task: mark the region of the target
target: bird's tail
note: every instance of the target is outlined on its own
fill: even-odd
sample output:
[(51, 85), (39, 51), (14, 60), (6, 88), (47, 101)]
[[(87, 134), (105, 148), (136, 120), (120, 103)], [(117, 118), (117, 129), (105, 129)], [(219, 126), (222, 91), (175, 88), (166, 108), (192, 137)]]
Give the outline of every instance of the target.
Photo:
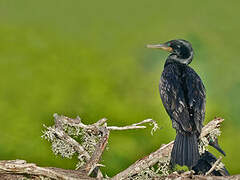
[(184, 134), (177, 132), (176, 138), (175, 139), (173, 148), (171, 154), (171, 160), (170, 162), (173, 167), (176, 164), (183, 166), (187, 166), (190, 168), (191, 168), (195, 165), (196, 165), (200, 157), (198, 147), (198, 143), (197, 136), (194, 134)]

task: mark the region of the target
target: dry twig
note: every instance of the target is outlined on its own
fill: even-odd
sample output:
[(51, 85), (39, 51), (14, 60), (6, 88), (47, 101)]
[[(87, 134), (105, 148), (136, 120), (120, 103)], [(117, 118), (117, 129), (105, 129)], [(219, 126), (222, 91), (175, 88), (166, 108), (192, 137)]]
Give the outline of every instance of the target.
[(126, 126), (121, 127), (113, 126), (108, 126), (107, 129), (112, 130), (125, 130), (138, 129), (142, 129), (147, 127), (145, 126), (138, 126), (145, 123), (152, 123), (153, 125), (153, 127), (151, 133), (152, 134), (159, 128), (156, 122), (157, 121), (155, 121), (152, 119), (147, 119), (142, 121), (141, 122)]
[(219, 163), (222, 159), (221, 155), (218, 160), (214, 163), (209, 171), (205, 174), (206, 176), (210, 174), (211, 173), (213, 172), (211, 171), (215, 171), (214, 170)]
[[(95, 168), (100, 166), (104, 166), (100, 164), (97, 163), (100, 161), (102, 154), (103, 153), (108, 142), (109, 135), (109, 131), (106, 127), (101, 131), (104, 133), (102, 139), (101, 139), (96, 147), (96, 149), (91, 158), (81, 169), (81, 171), (86, 172), (89, 176)], [(98, 171), (97, 176), (98, 177), (102, 177), (102, 174), (98, 174), (101, 173), (98, 168), (99, 173)]]

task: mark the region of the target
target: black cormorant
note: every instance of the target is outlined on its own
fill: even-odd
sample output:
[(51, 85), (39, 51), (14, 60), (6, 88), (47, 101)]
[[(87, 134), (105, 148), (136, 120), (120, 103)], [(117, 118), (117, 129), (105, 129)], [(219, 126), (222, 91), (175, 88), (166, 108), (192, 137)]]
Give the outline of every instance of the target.
[(191, 168), (196, 165), (200, 157), (198, 146), (198, 139), (202, 129), (205, 116), (205, 102), (206, 98), (204, 86), (200, 78), (197, 74), (192, 68), (188, 66), (191, 62), (193, 58), (193, 50), (191, 45), (188, 41), (180, 39), (172, 40), (162, 44), (154, 45), (148, 45), (147, 48), (155, 48), (164, 50), (170, 52), (170, 54), (165, 62), (164, 69), (161, 76), (159, 87), (160, 95), (164, 106), (166, 110), (172, 121), (172, 127), (176, 129), (176, 136), (171, 154), (171, 158), (170, 162), (173, 167), (177, 163), (182, 166), (185, 165)]
[[(206, 150), (203, 154), (202, 153), (198, 162), (192, 169), (194, 170), (195, 174), (201, 175), (205, 175), (212, 167), (217, 160), (217, 159), (214, 155), (207, 151)], [(214, 169), (211, 173), (211, 175), (216, 176), (229, 176), (229, 172), (228, 171), (222, 163), (219, 167)]]

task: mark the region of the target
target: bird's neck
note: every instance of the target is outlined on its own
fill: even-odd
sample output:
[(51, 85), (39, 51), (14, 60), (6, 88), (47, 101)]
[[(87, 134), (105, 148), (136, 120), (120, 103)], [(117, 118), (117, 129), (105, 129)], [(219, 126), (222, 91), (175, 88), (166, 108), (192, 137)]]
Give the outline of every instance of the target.
[(169, 61), (173, 61), (178, 62), (178, 63), (187, 65), (191, 63), (193, 59), (193, 51), (190, 51), (188, 54), (188, 56), (184, 56), (180, 54), (179, 55), (175, 54), (173, 54), (173, 53), (169, 55), (167, 61), (169, 58)]
[(175, 64), (179, 66), (187, 66), (187, 64), (179, 63), (181, 62), (174, 60), (176, 59), (171, 58), (171, 56), (169, 56), (166, 61), (164, 65), (164, 67), (168, 66), (170, 64)]

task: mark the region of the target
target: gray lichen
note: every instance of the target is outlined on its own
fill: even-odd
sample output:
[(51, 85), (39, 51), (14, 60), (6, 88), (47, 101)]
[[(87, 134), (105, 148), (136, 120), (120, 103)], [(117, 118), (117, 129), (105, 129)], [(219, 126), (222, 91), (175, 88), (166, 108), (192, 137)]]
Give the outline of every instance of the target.
[[(92, 155), (92, 154), (95, 150), (95, 148), (101, 137), (101, 133), (92, 133), (85, 129), (73, 126), (71, 126), (67, 124), (63, 124), (63, 129), (65, 133), (66, 133), (72, 138), (79, 142), (79, 143), (90, 156)], [(77, 151), (69, 144), (58, 137), (56, 133), (59, 130), (54, 126), (48, 127), (44, 125), (46, 129), (43, 131), (43, 135), (41, 137), (47, 140), (52, 143), (52, 150), (55, 155), (59, 155), (65, 158), (72, 158), (72, 157)], [(77, 169), (81, 167), (86, 163), (86, 159), (82, 154), (78, 154), (78, 160), (79, 160), (76, 166)]]
[(221, 132), (219, 128), (218, 128), (214, 129), (214, 130), (210, 132), (209, 137), (209, 139), (214, 141), (217, 137), (221, 135)]
[(92, 133), (90, 133), (86, 130), (83, 129), (81, 135), (82, 135), (81, 138), (82, 145), (87, 152), (89, 152), (90, 155), (93, 155), (91, 154), (95, 151), (95, 147), (99, 141), (101, 137), (101, 135), (100, 134), (96, 135)]
[(55, 155), (59, 155), (58, 154), (65, 158), (72, 158), (72, 157), (76, 151), (74, 149), (72, 146), (66, 143), (62, 140), (58, 139), (54, 139), (52, 142), (52, 150)]
[(200, 139), (198, 147), (199, 147), (199, 153), (202, 154), (207, 150), (209, 150), (207, 148), (209, 144), (209, 142), (207, 138), (208, 137), (204, 137)]
[(169, 175), (171, 172), (169, 164), (170, 160), (169, 158), (164, 158), (160, 160), (159, 160), (154, 167), (149, 167), (141, 171), (140, 173), (136, 174), (133, 176), (128, 177), (127, 180), (147, 180), (155, 178), (159, 178), (160, 177)]
[(69, 135), (74, 137), (78, 137), (78, 136), (82, 135), (82, 132), (80, 128), (78, 127), (71, 126), (66, 124), (64, 124), (63, 127), (64, 131)]
[(55, 139), (55, 136), (53, 131), (51, 127), (46, 127), (48, 126), (44, 125), (43, 124), (44, 128), (48, 129), (46, 130), (41, 131), (43, 132), (43, 135), (40, 137), (43, 138), (51, 142)]
[(171, 171), (169, 166), (170, 160), (170, 158), (165, 158), (167, 159), (163, 159), (158, 162), (157, 166), (158, 168), (156, 169), (156, 173), (160, 174), (161, 176), (165, 176), (169, 175)]
[(200, 154), (202, 154), (207, 150), (209, 149), (207, 148), (209, 144), (210, 141), (214, 141), (218, 138), (217, 137), (221, 135), (221, 132), (219, 128), (217, 128), (213, 130), (209, 133), (209, 135), (200, 139), (199, 144), (199, 150)]
[(224, 169), (225, 167), (223, 163), (221, 162), (219, 162), (215, 169), (216, 170), (218, 171)]
[(81, 155), (79, 155), (78, 158), (78, 163), (76, 165), (76, 169), (78, 169), (82, 167), (82, 166), (86, 164), (86, 162), (85, 158)]

